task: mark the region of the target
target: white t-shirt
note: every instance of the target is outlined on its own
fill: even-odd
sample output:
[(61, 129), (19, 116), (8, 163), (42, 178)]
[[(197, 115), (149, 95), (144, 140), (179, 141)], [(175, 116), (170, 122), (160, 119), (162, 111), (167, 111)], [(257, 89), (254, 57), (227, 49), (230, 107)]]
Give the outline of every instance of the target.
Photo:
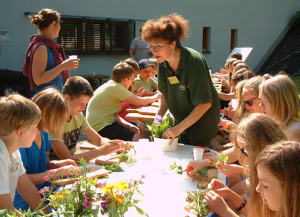
[(11, 156), (10, 157), (7, 149), (2, 139), (0, 137), (0, 195), (2, 194), (6, 194), (10, 193), (10, 195), (13, 202), (14, 200), (15, 195), (16, 187), (17, 189), (18, 178), (26, 172), (26, 170), (24, 169), (19, 150), (17, 150), (11, 154)]

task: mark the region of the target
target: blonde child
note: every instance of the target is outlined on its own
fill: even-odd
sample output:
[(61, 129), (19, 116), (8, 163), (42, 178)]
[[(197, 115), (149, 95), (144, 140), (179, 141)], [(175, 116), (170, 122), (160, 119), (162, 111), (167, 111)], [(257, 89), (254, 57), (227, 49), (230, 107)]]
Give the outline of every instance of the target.
[(257, 186), (253, 185), (251, 195), (251, 209), (248, 216), (253, 217), (259, 216), (264, 217), (271, 217), (275, 216), (286, 217), (300, 217), (300, 209), (299, 205), (300, 195), (299, 185), (300, 181), (300, 171), (299, 167), (300, 161), (300, 146), (299, 142), (293, 141), (283, 141), (271, 146), (266, 147), (259, 155), (256, 160), (255, 167), (255, 172), (258, 177), (258, 181)]
[[(37, 134), (37, 126), (41, 118), (40, 108), (31, 101), (19, 95), (16, 94), (0, 98), (0, 178), (0, 209), (8, 209), (8, 211), (15, 211), (20, 214), (15, 208), (13, 204), (16, 188), (28, 204), (34, 209), (38, 208), (41, 198), (36, 187), (29, 178), (23, 166), (19, 150), (19, 148), (27, 148), (31, 147), (33, 141)], [(49, 213), (47, 209), (43, 209), (44, 213)], [(41, 208), (45, 208), (43, 204)]]
[[(64, 125), (64, 120), (69, 111), (67, 101), (63, 97), (57, 90), (52, 88), (48, 88), (40, 92), (34, 96), (33, 101), (40, 109), (42, 118), (38, 126), (38, 132), (30, 148), (21, 148), (19, 149), (22, 159), (23, 164), (27, 174), (30, 179), (36, 186), (38, 190), (46, 186), (50, 187), (51, 186), (50, 182), (45, 182), (44, 178), (49, 172), (53, 172), (61, 167), (67, 169), (71, 167), (76, 165), (75, 161), (69, 159), (60, 161), (53, 161), (47, 160), (47, 152), (51, 147), (51, 143), (47, 133), (51, 133), (58, 138), (62, 138), (63, 127)], [(17, 190), (14, 202), (14, 206), (18, 209), (26, 210), (30, 207), (26, 202), (21, 196)], [(66, 176), (70, 175), (66, 169), (65, 174)]]
[(265, 114), (280, 122), (282, 126), (286, 129), (286, 133), (287, 133), (290, 139), (295, 139), (300, 140), (300, 121), (299, 104), (299, 100), (298, 96), (297, 89), (294, 83), (288, 76), (284, 75), (278, 75), (262, 83), (259, 89), (260, 106), (264, 114)]
[(157, 83), (158, 81), (158, 80), (156, 76), (158, 72), (157, 70), (158, 64), (157, 60), (155, 59), (157, 58), (150, 58), (149, 60), (153, 63), (154, 67), (152, 73), (152, 77)]
[[(237, 128), (235, 136), (234, 143), (236, 148), (235, 151), (238, 158), (243, 167), (233, 164), (219, 164), (218, 167), (221, 172), (228, 176), (231, 176), (237, 173), (243, 173), (250, 178), (251, 192), (250, 196), (253, 190), (253, 186), (257, 186), (258, 178), (251, 172), (255, 170), (255, 162), (258, 155), (267, 145), (270, 145), (283, 140), (287, 140), (287, 137), (284, 131), (279, 125), (278, 123), (269, 117), (262, 114), (251, 114), (241, 121)], [(224, 199), (228, 199), (236, 210), (236, 211), (240, 211), (245, 215), (247, 215), (248, 210), (243, 208), (246, 207), (247, 200), (239, 196), (246, 192), (250, 189), (246, 182), (242, 185), (232, 187), (231, 190), (218, 180), (213, 180), (211, 186), (214, 193), (208, 194), (205, 199), (208, 203), (208, 206), (219, 214), (223, 214), (228, 208), (223, 210), (215, 208), (220, 207), (224, 207), (224, 204), (220, 205), (220, 201), (215, 194), (216, 193)], [(244, 186), (240, 191), (234, 191), (239, 187)], [(252, 210), (252, 202), (249, 203)], [(242, 210), (238, 208), (242, 206)], [(246, 204), (241, 206), (244, 202)]]

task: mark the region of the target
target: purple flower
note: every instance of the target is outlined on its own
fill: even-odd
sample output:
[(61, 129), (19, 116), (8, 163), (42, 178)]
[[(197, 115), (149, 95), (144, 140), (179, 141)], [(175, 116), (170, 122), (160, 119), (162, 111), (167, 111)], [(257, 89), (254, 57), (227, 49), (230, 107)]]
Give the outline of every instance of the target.
[(162, 118), (161, 115), (157, 115), (154, 121), (155, 122), (162, 122)]
[(108, 208), (108, 204), (105, 200), (105, 202), (101, 202), (101, 208), (105, 210), (109, 209)]
[(143, 179), (145, 179), (145, 175), (143, 173), (141, 177)]
[(83, 196), (87, 199), (86, 200), (83, 205), (85, 208), (90, 208), (90, 202), (89, 197), (84, 194)]
[(101, 188), (102, 186), (106, 186), (106, 181), (102, 183), (99, 182), (99, 183), (95, 185), (97, 188)]

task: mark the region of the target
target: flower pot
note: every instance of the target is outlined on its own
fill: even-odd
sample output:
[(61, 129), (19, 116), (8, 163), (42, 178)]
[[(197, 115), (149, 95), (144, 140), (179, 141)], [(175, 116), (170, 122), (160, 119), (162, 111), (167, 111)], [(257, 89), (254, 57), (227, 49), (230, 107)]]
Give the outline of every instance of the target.
[(157, 145), (159, 150), (166, 152), (169, 152), (177, 150), (178, 144), (178, 138), (175, 138), (170, 146), (169, 144), (171, 140), (171, 139), (158, 138), (154, 138), (154, 142), (156, 146)]

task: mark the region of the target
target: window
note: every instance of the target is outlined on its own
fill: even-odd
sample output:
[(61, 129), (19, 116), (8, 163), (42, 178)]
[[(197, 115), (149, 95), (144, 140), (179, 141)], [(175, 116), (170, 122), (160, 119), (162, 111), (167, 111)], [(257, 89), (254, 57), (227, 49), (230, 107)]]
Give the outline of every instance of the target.
[(111, 19), (102, 20), (98, 20), (85, 18), (66, 18), (62, 17), (63, 21), (58, 39), (58, 43), (64, 47), (66, 54), (93, 55), (118, 55), (128, 54), (129, 52), (130, 45), (135, 36), (135, 21), (119, 21)]
[(203, 27), (203, 36), (202, 51), (204, 51), (209, 52), (210, 48), (210, 27)]
[(237, 45), (237, 30), (235, 29), (231, 29), (231, 36), (230, 51), (232, 51)]

